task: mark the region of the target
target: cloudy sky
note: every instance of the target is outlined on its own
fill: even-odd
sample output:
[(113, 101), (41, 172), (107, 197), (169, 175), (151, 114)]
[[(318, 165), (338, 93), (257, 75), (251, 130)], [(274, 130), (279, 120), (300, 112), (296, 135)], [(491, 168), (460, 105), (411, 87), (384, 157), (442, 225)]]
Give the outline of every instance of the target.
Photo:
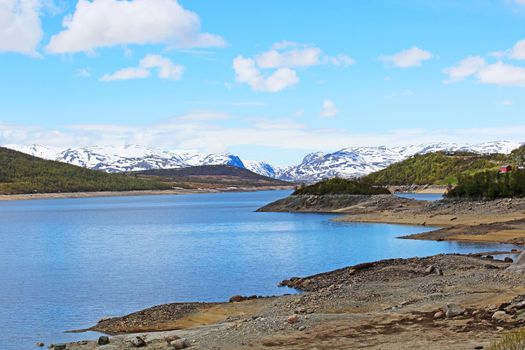
[(313, 151), (332, 151), (349, 146), (402, 145), (435, 141), (477, 142), (493, 140), (525, 141), (525, 0), (385, 0), (381, 1), (317, 0), (213, 1), (205, 0), (0, 0), (0, 143), (37, 144), (67, 147), (72, 146), (137, 144), (164, 149), (194, 149), (209, 152), (231, 151), (247, 159), (267, 160), (277, 164), (297, 163), (304, 154)]

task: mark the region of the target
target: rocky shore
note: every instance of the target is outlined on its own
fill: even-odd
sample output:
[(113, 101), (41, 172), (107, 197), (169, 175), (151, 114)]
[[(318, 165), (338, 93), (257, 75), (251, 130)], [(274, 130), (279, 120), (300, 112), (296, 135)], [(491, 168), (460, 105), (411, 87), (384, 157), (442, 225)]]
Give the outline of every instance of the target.
[[(507, 332), (525, 326), (525, 300), (524, 267), (508, 260), (504, 261), (483, 255), (439, 255), (426, 258), (394, 259), (362, 264), (314, 276), (292, 278), (281, 283), (301, 290), (301, 294), (270, 298), (248, 299), (238, 302), (207, 304), (166, 304), (122, 317), (104, 320), (92, 329), (121, 334), (102, 339), (103, 346), (94, 340), (67, 344), (66, 349), (84, 350), (103, 349), (133, 349), (137, 347), (152, 349), (350, 349), (358, 348), (381, 349), (484, 349)], [(520, 252), (507, 252), (516, 256)]]
[[(471, 255), (448, 254), (422, 258), (394, 259), (365, 263), (312, 276), (288, 278), (279, 285), (298, 289), (300, 294), (268, 298), (234, 296), (228, 303), (190, 303), (161, 305), (125, 316), (103, 320), (90, 329), (113, 335), (106, 339), (58, 345), (55, 349), (89, 350), (98, 349), (133, 349), (140, 346), (149, 349), (304, 349), (485, 349), (508, 332), (525, 327), (525, 253), (515, 250)], [(525, 244), (525, 200), (518, 199), (483, 202), (450, 201), (424, 202), (387, 195), (371, 196), (292, 196), (263, 207), (261, 211), (323, 212), (344, 214), (337, 220), (441, 226), (434, 231), (406, 238), (448, 240), (485, 241)]]

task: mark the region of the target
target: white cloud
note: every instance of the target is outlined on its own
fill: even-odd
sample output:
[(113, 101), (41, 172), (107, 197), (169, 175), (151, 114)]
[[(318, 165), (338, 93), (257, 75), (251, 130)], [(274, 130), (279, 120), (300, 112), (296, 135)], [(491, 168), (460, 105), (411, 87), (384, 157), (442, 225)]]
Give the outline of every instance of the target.
[(326, 99), (323, 102), (322, 108), (319, 114), (319, 116), (324, 118), (328, 118), (336, 116), (339, 112), (339, 111), (334, 102), (330, 100)]
[(80, 68), (82, 69), (78, 69), (75, 74), (75, 77), (80, 78), (89, 78), (91, 77), (91, 73), (89, 69), (87, 68)]
[(472, 76), (476, 78), (478, 82), (485, 84), (491, 84), (503, 86), (510, 86), (525, 87), (525, 68), (504, 63), (500, 61), (492, 64), (487, 64), (484, 59), (478, 56), (465, 58), (455, 66), (445, 69), (444, 73), (449, 75), (449, 82), (455, 82), (460, 81), (470, 76)]
[(41, 3), (39, 0), (0, 0), (0, 52), (13, 52), (31, 55), (37, 55), (37, 49), (43, 34), (39, 14)]
[[(512, 59), (521, 60), (525, 60), (525, 39), (522, 40), (517, 42), (510, 50), (509, 55)], [(525, 4), (525, 0), (523, 0), (524, 5)]]
[(477, 77), (480, 83), (491, 84), (510, 86), (514, 86), (525, 87), (525, 68), (511, 65), (500, 62), (486, 66), (477, 73)]
[(416, 67), (421, 66), (423, 62), (432, 58), (433, 58), (433, 54), (429, 51), (423, 50), (415, 46), (414, 47), (407, 49), (395, 54), (391, 55), (384, 55), (379, 57), (380, 60), (395, 67), (401, 68), (405, 68)]
[(501, 101), (500, 100), (500, 104), (505, 106), (509, 106), (513, 105), (513, 101), (509, 99), (505, 99)]
[(354, 64), (355, 60), (349, 56), (342, 54), (338, 54), (340, 55), (332, 56), (324, 56), (323, 59), (323, 63), (327, 64), (331, 64), (335, 66), (339, 66), (346, 67)]
[(180, 48), (203, 47), (220, 47), (225, 45), (224, 39), (217, 35), (200, 32), (200, 19), (197, 14), (185, 9), (175, 0), (132, 0), (128, 1), (118, 0), (79, 0), (73, 14), (64, 18), (63, 23), (64, 30), (52, 37), (46, 49), (52, 53), (64, 53), (89, 52), (101, 47), (109, 47), (117, 45), (146, 44), (162, 44)]
[(453, 82), (460, 81), (479, 72), (481, 69), (487, 65), (485, 59), (479, 56), (469, 56), (461, 61), (455, 66), (444, 69), (443, 72), (449, 76), (449, 82)]
[(255, 61), (252, 59), (239, 56), (233, 60), (233, 66), (236, 73), (236, 80), (242, 83), (246, 83), (253, 89), (258, 91), (277, 92), (294, 85), (298, 83), (299, 79), (296, 72), (289, 68), (280, 68), (269, 75), (265, 76), (261, 72), (257, 67)]
[[(246, 83), (254, 89), (259, 91), (276, 92), (283, 90), (298, 83), (299, 79), (296, 69), (309, 67), (324, 64), (328, 64), (336, 66), (349, 66), (356, 63), (351, 57), (343, 54), (332, 56), (325, 55), (320, 48), (288, 41), (282, 41), (272, 45), (271, 49), (262, 53), (256, 55), (252, 58), (247, 58), (243, 56), (236, 57), (233, 61), (233, 65), (236, 75), (236, 80), (242, 83)], [(275, 71), (270, 72), (266, 71), (272, 69)]]
[(282, 52), (275, 50), (271, 50), (255, 56), (255, 60), (258, 67), (263, 68), (299, 67), (306, 67), (320, 64), (320, 60), (322, 52), (319, 48), (310, 47), (312, 48), (296, 49)]
[(190, 114), (158, 123), (138, 127), (119, 125), (76, 125), (57, 129), (5, 124), (0, 123), (0, 144), (40, 144), (61, 147), (72, 147), (96, 145), (120, 146), (134, 144), (170, 150), (177, 149), (194, 149), (210, 152), (224, 151), (236, 147), (255, 146), (293, 150), (314, 151), (331, 151), (352, 146), (371, 146), (386, 145), (390, 146), (436, 142), (449, 142), (476, 143), (495, 140), (524, 141), (525, 125), (512, 125), (507, 127), (429, 130), (421, 129), (392, 130), (379, 133), (354, 133), (344, 129), (313, 129), (289, 120), (256, 120), (244, 127), (224, 126), (221, 122), (225, 115), (209, 111), (196, 114)]
[(130, 67), (121, 69), (111, 74), (104, 75), (101, 79), (103, 81), (109, 81), (124, 80), (148, 78), (151, 74), (152, 69), (158, 69), (158, 77), (161, 79), (176, 80), (180, 80), (184, 70), (183, 66), (175, 64), (169, 59), (159, 55), (146, 55), (139, 63), (139, 67)]

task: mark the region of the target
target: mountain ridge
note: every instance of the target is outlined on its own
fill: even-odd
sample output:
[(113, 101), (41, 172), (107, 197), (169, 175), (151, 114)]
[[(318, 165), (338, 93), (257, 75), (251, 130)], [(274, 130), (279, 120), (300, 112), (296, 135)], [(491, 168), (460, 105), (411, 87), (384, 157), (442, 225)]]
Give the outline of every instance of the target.
[(170, 151), (154, 149), (135, 145), (130, 145), (122, 147), (111, 147), (95, 146), (63, 149), (38, 145), (27, 146), (10, 144), (2, 146), (8, 148), (39, 157), (112, 173), (150, 170), (155, 169), (169, 169), (205, 165), (229, 165), (249, 170), (261, 175), (287, 181), (310, 183), (333, 177), (352, 178), (360, 177), (384, 169), (390, 165), (399, 162), (417, 154), (426, 154), (440, 151), (451, 152), (471, 152), (479, 154), (508, 153), (519, 147), (521, 143), (505, 141), (494, 141), (476, 144), (434, 143), (395, 147), (380, 146), (374, 147), (353, 147), (343, 148), (337, 151), (328, 153), (318, 152), (307, 154), (300, 164), (284, 168), (276, 167), (265, 161), (243, 160), (238, 156), (231, 153), (208, 154), (196, 151), (188, 151), (178, 150)]

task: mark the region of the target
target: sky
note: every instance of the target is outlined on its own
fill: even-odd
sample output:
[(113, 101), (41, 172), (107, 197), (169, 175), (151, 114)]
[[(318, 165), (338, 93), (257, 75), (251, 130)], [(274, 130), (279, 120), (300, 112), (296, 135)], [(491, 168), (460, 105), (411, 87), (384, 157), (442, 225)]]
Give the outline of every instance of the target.
[(37, 144), (62, 147), (139, 145), (168, 150), (183, 149), (207, 152), (231, 152), (245, 159), (265, 160), (277, 165), (296, 164), (308, 153), (315, 151), (334, 151), (351, 146), (406, 145), (433, 142), (473, 143), (498, 140), (525, 141), (525, 0), (379, 0), (375, 1), (329, 0), (223, 0), (0, 0), (0, 144)]

